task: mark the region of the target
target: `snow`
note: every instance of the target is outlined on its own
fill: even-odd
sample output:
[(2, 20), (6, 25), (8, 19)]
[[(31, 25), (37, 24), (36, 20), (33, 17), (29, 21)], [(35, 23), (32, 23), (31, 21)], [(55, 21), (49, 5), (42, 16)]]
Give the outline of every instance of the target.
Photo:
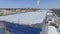
[(53, 26), (48, 26), (48, 34), (58, 34), (57, 28), (56, 28)]
[(47, 11), (43, 10), (41, 12), (39, 11), (33, 12), (29, 12), (18, 14), (10, 15), (4, 16), (0, 16), (0, 21), (7, 21), (12, 23), (13, 21), (13, 23), (22, 24), (31, 24), (42, 23), (43, 20), (45, 19)]

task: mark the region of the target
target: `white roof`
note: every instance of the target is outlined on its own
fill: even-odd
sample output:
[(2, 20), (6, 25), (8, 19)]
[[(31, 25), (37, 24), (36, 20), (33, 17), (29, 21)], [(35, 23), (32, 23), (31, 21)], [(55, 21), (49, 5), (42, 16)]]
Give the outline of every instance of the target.
[(18, 14), (10, 15), (4, 16), (0, 16), (0, 20), (12, 22), (11, 23), (13, 22), (19, 24), (31, 24), (42, 23), (43, 20), (45, 19), (47, 11), (43, 10), (41, 12), (39, 11), (33, 12), (29, 12)]

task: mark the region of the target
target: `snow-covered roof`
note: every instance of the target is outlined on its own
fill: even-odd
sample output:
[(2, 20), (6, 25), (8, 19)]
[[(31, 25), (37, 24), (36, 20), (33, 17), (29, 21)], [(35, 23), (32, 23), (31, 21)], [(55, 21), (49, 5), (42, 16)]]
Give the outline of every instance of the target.
[(0, 16), (0, 20), (3, 21), (8, 21), (12, 23), (13, 21), (13, 23), (22, 24), (31, 24), (42, 23), (43, 20), (45, 19), (47, 11), (43, 10), (41, 12), (39, 11), (33, 12), (29, 12), (18, 14), (10, 15), (4, 16)]

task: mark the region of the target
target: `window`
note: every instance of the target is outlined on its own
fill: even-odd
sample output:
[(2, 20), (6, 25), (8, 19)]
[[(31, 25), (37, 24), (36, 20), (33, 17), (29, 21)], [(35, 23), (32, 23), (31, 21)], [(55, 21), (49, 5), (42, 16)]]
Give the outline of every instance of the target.
[(52, 19), (48, 19), (48, 21), (52, 21)]

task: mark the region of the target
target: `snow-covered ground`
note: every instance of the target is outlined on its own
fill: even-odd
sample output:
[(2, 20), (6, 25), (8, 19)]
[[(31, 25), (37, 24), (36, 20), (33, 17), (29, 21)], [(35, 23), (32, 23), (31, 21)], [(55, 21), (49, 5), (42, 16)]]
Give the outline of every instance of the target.
[(57, 28), (56, 28), (53, 26), (49, 26), (47, 27), (48, 29), (47, 34), (58, 34)]

